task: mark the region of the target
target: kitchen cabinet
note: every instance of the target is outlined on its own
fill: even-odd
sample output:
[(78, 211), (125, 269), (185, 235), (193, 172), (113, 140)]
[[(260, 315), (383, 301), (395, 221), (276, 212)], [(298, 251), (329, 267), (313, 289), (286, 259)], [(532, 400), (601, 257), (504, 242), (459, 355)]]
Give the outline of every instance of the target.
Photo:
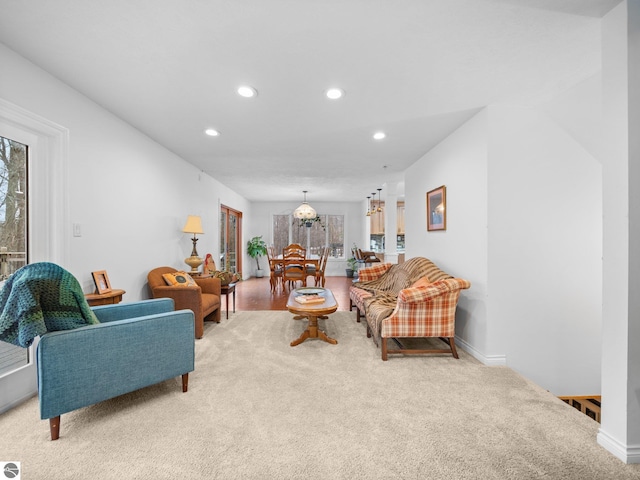
[[(370, 230), (372, 235), (377, 235), (386, 233), (385, 232), (384, 215), (384, 201), (379, 204), (382, 208), (381, 212), (374, 213), (370, 216), (371, 228)], [(378, 204), (376, 201), (376, 207)]]
[[(385, 218), (384, 214), (385, 202), (376, 203), (376, 208), (378, 205), (382, 207), (382, 212), (373, 213), (370, 217), (370, 233), (373, 235), (381, 235), (385, 233)], [(405, 231), (405, 226), (404, 217), (405, 207), (404, 202), (398, 202), (397, 207), (397, 226), (396, 233), (404, 235)]]

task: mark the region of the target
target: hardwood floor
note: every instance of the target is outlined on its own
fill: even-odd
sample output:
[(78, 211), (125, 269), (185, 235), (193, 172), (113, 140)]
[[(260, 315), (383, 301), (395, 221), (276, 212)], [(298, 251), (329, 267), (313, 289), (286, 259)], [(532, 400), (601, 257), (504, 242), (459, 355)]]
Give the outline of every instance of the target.
[[(286, 303), (289, 293), (288, 289), (283, 293), (280, 288), (276, 293), (271, 293), (270, 286), (269, 277), (262, 278), (252, 278), (239, 282), (236, 286), (236, 311), (277, 310), (286, 310)], [(340, 276), (326, 278), (325, 288), (329, 288), (332, 292), (338, 304), (338, 310), (349, 311), (349, 287), (352, 283), (353, 279)], [(222, 299), (222, 307), (224, 311), (226, 303), (224, 297)], [(232, 310), (232, 297), (229, 300), (229, 309)], [(313, 286), (313, 281), (311, 278), (307, 286)]]

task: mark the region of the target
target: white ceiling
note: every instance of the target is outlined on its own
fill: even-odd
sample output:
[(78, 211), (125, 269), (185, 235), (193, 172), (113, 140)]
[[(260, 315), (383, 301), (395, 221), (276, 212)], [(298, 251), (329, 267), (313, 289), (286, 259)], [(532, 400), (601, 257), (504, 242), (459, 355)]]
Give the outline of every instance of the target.
[[(595, 74), (600, 68), (600, 18), (621, 0), (143, 0), (0, 0), (0, 41), (250, 200), (300, 200), (307, 189), (309, 201), (359, 201), (389, 181), (402, 181), (402, 171), (487, 104), (535, 105)], [(234, 90), (243, 82), (254, 86), (260, 94), (252, 100), (239, 97)], [(330, 101), (322, 94), (331, 85), (343, 88), (347, 95), (340, 101)], [(213, 139), (202, 134), (206, 127), (218, 128), (222, 135)], [(373, 141), (372, 134), (380, 129), (388, 133), (384, 141)]]

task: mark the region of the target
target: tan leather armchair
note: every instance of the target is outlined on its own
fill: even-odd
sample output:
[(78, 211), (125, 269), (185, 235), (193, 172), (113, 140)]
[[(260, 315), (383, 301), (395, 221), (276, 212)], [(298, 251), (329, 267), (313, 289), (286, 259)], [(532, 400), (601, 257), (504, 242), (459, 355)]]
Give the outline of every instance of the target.
[(373, 263), (379, 263), (382, 261), (376, 257), (375, 252), (371, 251), (364, 251), (358, 248), (353, 250), (356, 261), (363, 264), (367, 266)]
[(215, 277), (194, 277), (198, 287), (178, 286), (167, 286), (162, 274), (178, 272), (172, 267), (165, 266), (151, 270), (147, 276), (149, 288), (153, 298), (170, 298), (174, 300), (176, 310), (189, 309), (194, 312), (195, 332), (195, 338), (203, 337), (205, 319), (219, 323), (221, 316), (220, 308), (221, 286), (220, 279)]

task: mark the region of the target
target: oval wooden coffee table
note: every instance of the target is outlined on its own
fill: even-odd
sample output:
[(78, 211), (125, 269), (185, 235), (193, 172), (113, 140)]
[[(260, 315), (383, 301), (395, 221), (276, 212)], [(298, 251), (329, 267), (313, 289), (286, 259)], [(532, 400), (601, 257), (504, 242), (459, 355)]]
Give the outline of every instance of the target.
[[(338, 344), (337, 340), (326, 335), (323, 331), (318, 329), (318, 318), (334, 313), (337, 309), (338, 305), (331, 291), (325, 288), (302, 288), (294, 289), (290, 294), (286, 306), (289, 311), (294, 314), (299, 315), (308, 319), (308, 324), (307, 328), (298, 339), (291, 342), (290, 346), (296, 346), (303, 342), (309, 338), (318, 338), (326, 342), (333, 344)], [(324, 299), (323, 303), (302, 304), (295, 300), (297, 296), (302, 295), (302, 292), (312, 292)]]

